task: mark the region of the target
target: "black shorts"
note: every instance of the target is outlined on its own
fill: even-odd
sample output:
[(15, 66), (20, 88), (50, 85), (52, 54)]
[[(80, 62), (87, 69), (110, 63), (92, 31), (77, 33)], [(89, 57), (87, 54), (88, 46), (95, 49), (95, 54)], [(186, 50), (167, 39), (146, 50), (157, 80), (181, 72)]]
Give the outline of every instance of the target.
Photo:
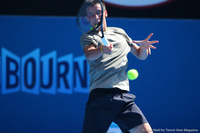
[(86, 103), (85, 115), (82, 133), (106, 133), (111, 123), (114, 122), (119, 126), (123, 133), (128, 133), (128, 130), (145, 123), (147, 123), (146, 119), (141, 111), (134, 102), (135, 96), (135, 95), (128, 93), (117, 88), (112, 88), (114, 89), (96, 89), (90, 92), (89, 98), (87, 104)]

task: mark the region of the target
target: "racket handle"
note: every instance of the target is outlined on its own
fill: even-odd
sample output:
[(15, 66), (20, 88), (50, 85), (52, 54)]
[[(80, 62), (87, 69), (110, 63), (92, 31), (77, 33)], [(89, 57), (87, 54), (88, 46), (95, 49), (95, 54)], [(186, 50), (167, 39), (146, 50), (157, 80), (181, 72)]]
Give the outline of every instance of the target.
[[(103, 44), (106, 46), (110, 45), (105, 37), (101, 38)], [(113, 52), (108, 53), (111, 54)]]
[(102, 40), (102, 42), (105, 46), (109, 45), (109, 44), (106, 38), (104, 37), (100, 39)]

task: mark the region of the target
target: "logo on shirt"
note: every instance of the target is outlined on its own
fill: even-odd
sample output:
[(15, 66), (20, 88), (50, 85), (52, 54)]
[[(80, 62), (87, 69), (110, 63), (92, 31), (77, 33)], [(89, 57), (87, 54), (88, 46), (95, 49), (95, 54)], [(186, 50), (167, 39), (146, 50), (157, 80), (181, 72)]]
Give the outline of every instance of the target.
[(128, 8), (142, 8), (156, 6), (160, 6), (160, 5), (168, 3), (173, 1), (175, 0), (116, 0), (118, 1), (114, 0), (103, 0), (104, 2), (113, 6), (116, 6)]

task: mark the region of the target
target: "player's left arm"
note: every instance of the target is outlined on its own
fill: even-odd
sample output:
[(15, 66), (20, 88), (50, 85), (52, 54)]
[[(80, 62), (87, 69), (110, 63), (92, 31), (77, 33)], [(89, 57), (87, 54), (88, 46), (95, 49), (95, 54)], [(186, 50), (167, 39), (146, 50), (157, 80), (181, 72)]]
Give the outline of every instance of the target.
[(155, 40), (157, 41), (150, 41), (148, 40), (152, 37), (153, 33), (151, 33), (145, 40), (139, 41), (133, 41), (134, 44), (131, 48), (131, 53), (137, 57), (138, 59), (145, 60), (148, 56), (149, 53), (151, 56), (151, 48), (154, 49), (156, 49), (156, 47), (155, 47), (151, 44), (159, 43), (159, 41)]
[(134, 43), (134, 44), (131, 48), (131, 53), (137, 57), (137, 58), (141, 60), (145, 60), (148, 56), (148, 52), (147, 49), (143, 49), (143, 48)]

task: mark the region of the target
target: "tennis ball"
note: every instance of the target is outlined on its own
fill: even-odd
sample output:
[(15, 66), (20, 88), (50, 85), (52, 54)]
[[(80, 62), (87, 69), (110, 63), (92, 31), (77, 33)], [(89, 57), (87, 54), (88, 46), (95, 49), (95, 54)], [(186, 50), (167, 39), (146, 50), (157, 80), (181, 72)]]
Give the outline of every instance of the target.
[(139, 75), (137, 70), (135, 69), (130, 69), (127, 73), (127, 78), (128, 76), (129, 80), (133, 80), (137, 79), (138, 75)]

